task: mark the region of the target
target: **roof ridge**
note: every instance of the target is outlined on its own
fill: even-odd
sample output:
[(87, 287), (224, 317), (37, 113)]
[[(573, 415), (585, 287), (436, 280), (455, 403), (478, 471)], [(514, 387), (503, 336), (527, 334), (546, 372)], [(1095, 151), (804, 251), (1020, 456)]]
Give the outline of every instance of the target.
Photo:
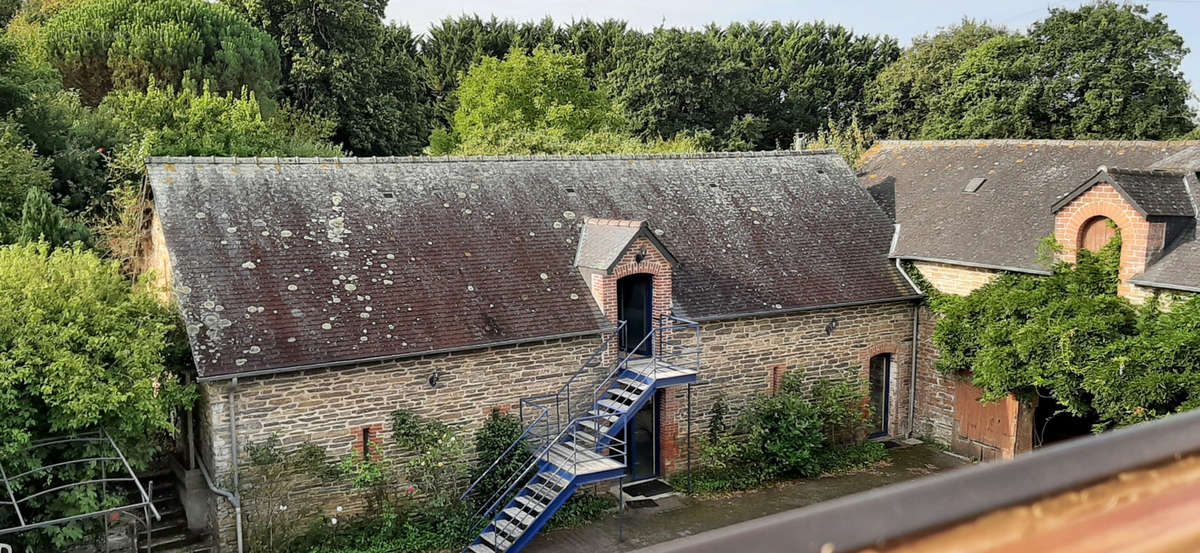
[(1128, 167), (1100, 166), (1100, 170), (1110, 173), (1144, 176), (1173, 176), (1182, 177), (1188, 174), (1189, 170), (1182, 168), (1138, 168)]
[(1062, 146), (1153, 146), (1161, 145), (1200, 146), (1200, 140), (1080, 140), (1058, 139), (946, 139), (942, 140), (879, 140), (874, 144), (881, 147), (914, 146), (964, 146), (991, 145), (1029, 145)]
[(379, 164), (528, 161), (563, 161), (644, 160), (701, 159), (769, 158), (778, 157), (793, 157), (837, 154), (834, 149), (814, 149), (810, 150), (778, 150), (743, 152), (710, 152), (645, 154), (511, 155), (489, 156), (398, 156), (376, 157), (239, 157), (195, 156), (149, 156), (148, 164), (183, 164), (187, 163), (232, 164), (244, 163), (263, 164)]

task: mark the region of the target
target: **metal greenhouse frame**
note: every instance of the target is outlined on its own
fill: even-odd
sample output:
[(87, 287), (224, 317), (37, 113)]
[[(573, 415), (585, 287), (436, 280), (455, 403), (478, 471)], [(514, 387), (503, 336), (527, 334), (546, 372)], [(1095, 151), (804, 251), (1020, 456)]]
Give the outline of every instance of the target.
[[(83, 456), (45, 465), (34, 469), (10, 476), (4, 466), (0, 462), (0, 479), (3, 483), (3, 488), (0, 492), (0, 509), (7, 507), (14, 511), (18, 522), (17, 526), (0, 528), (0, 536), (97, 517), (104, 517), (106, 533), (110, 519), (105, 515), (120, 513), (128, 515), (144, 525), (148, 545), (153, 520), (162, 518), (146, 489), (139, 480), (122, 451), (105, 431), (98, 430), (93, 432), (35, 440), (21, 451), (26, 452), (62, 445), (75, 444), (106, 446), (111, 451), (111, 455)], [(41, 521), (35, 520), (35, 515), (22, 511), (22, 505), (32, 499), (59, 491), (85, 486), (100, 485), (103, 499), (108, 498), (110, 484), (115, 485), (132, 483), (136, 489), (138, 501), (124, 505), (66, 517)], [(49, 471), (56, 468), (87, 463), (99, 463), (102, 471), (101, 478), (97, 479), (75, 481), (45, 489), (20, 497), (15, 494), (13, 483), (20, 479)], [(119, 461), (124, 469), (111, 477), (107, 471), (106, 464)], [(142, 517), (133, 514), (141, 510)]]

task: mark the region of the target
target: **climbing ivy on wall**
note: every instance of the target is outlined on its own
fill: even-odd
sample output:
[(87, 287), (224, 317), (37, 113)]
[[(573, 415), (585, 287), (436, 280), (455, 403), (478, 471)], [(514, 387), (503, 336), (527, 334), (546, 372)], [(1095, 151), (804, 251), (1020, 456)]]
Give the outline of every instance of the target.
[(1141, 422), (1200, 406), (1200, 300), (1180, 298), (1164, 310), (1163, 298), (1156, 297), (1139, 308), (1117, 295), (1120, 243), (1119, 236), (1099, 252), (1080, 251), (1078, 263), (1057, 263), (1049, 277), (1007, 273), (963, 298), (941, 295), (930, 305), (943, 316), (935, 328), (933, 341), (942, 353), (936, 368), (945, 373), (967, 375), (984, 391), (983, 400), (997, 400), (1012, 394), (1022, 401), (1032, 401), (1040, 391), (1047, 392), (1073, 416), (1097, 416), (1096, 431)]

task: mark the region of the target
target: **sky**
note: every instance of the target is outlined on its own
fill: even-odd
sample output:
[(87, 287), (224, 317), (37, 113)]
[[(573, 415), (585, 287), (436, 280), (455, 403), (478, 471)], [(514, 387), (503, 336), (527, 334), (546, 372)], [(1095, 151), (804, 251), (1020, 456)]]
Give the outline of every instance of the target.
[[(1084, 1), (991, 0), (843, 0), (839, 1), (721, 0), (442, 0), (431, 2), (392, 0), (387, 11), (387, 19), (406, 24), (419, 34), (444, 17), (475, 13), (485, 17), (494, 15), (501, 19), (538, 20), (548, 15), (557, 21), (568, 22), (573, 19), (621, 19), (642, 30), (664, 24), (677, 27), (696, 27), (711, 23), (725, 24), (734, 21), (760, 20), (805, 21), (822, 20), (843, 25), (861, 34), (886, 34), (898, 38), (902, 46), (909, 46), (913, 37), (956, 23), (965, 16), (1021, 30), (1046, 15), (1049, 7), (1075, 8)], [(1182, 35), (1192, 52), (1184, 59), (1183, 72), (1192, 85), (1193, 94), (1200, 90), (1200, 0), (1159, 0), (1146, 2), (1151, 11), (1165, 13), (1171, 26)]]

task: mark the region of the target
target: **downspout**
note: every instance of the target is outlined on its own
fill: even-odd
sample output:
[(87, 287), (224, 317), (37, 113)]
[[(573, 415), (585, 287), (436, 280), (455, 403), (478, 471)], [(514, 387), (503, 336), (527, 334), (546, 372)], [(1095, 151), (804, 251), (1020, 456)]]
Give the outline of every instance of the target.
[(242, 522), (242, 510), (238, 485), (236, 433), (236, 415), (235, 398), (237, 378), (235, 377), (231, 383), (230, 398), (230, 423), (233, 470), (234, 493), (217, 487), (211, 477), (203, 460), (198, 455), (193, 446), (192, 453), (192, 461), (201, 471), (209, 491), (227, 499), (235, 509), (235, 523), (238, 553), (244, 553)]
[[(921, 306), (918, 302), (913, 308), (912, 344), (911, 351), (909, 405), (907, 437), (911, 438), (914, 434), (917, 372), (919, 341), (919, 323)], [(896, 266), (900, 273), (909, 285), (919, 293), (923, 293), (920, 289), (911, 279), (902, 266), (901, 259), (896, 258)]]
[(239, 451), (237, 443), (236, 404), (236, 393), (239, 379), (235, 376), (231, 381), (229, 401), (232, 460), (233, 496), (236, 520), (236, 530), (239, 553), (243, 553), (242, 518), (240, 498), (239, 466)]

